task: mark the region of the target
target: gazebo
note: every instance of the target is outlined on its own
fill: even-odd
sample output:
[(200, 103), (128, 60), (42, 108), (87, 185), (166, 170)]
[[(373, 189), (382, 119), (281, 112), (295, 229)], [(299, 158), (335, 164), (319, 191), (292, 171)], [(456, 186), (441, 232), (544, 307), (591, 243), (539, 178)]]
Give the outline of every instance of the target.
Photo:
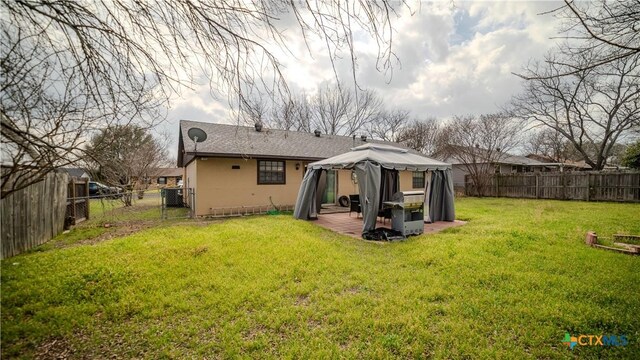
[(442, 162), (410, 152), (405, 149), (386, 145), (370, 143), (353, 148), (349, 152), (309, 164), (305, 174), (298, 194), (294, 211), (294, 218), (307, 220), (317, 218), (320, 209), (317, 197), (319, 180), (322, 171), (333, 170), (351, 169), (355, 171), (357, 177), (363, 221), (363, 233), (375, 229), (377, 214), (381, 207), (382, 202), (390, 200), (393, 194), (399, 190), (399, 180), (398, 171), (421, 171), (426, 172), (425, 191), (425, 203), (428, 208), (428, 221), (454, 221), (455, 217), (453, 184), (450, 164)]

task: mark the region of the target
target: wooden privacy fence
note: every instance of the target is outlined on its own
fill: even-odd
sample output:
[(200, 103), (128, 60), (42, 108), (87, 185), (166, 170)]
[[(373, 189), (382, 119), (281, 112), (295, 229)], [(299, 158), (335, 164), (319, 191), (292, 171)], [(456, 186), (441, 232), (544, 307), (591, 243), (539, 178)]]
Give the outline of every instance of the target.
[[(484, 196), (544, 199), (629, 202), (640, 202), (640, 172), (555, 172), (551, 173), (528, 173), (506, 174), (490, 174), (484, 192)], [(469, 175), (465, 175), (465, 194), (469, 196), (477, 196), (478, 192)]]
[(67, 201), (69, 177), (67, 173), (50, 173), (45, 176), (44, 180), (12, 193), (0, 201), (2, 232), (1, 230), (2, 259), (19, 254), (31, 248), (46, 242), (61, 232), (64, 226)]

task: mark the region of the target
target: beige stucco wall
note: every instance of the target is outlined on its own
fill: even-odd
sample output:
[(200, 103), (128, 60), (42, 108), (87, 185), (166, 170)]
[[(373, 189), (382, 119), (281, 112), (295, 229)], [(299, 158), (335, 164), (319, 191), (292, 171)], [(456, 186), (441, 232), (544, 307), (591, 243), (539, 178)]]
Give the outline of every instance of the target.
[(401, 191), (405, 191), (414, 190), (412, 187), (412, 173), (414, 172), (408, 171), (402, 171), (399, 173), (400, 183), (400, 189)]
[[(198, 158), (190, 163), (185, 169), (184, 187), (196, 189), (196, 216), (204, 216), (212, 214), (214, 209), (267, 206), (271, 204), (270, 196), (274, 204), (281, 206), (290, 206), (294, 205), (304, 173), (304, 163), (296, 160), (286, 160), (286, 184), (280, 185), (257, 185), (257, 159), (215, 158)], [(351, 177), (351, 170), (339, 170), (337, 178), (338, 184), (336, 201), (340, 196), (358, 193), (358, 185), (354, 183)], [(400, 174), (400, 190), (412, 190), (412, 172), (403, 170)], [(241, 169), (231, 169), (235, 165), (239, 165)], [(296, 163), (301, 165), (296, 171)]]
[(341, 196), (347, 196), (351, 194), (357, 194), (359, 190), (357, 184), (355, 184), (351, 177), (351, 170), (338, 170), (338, 175), (337, 179), (338, 183), (338, 193), (337, 200)]
[[(197, 163), (197, 186), (193, 186), (196, 190), (196, 212), (198, 216), (211, 214), (214, 209), (243, 207), (266, 206), (270, 205), (271, 201), (277, 206), (290, 206), (294, 205), (303, 176), (303, 166), (296, 170), (295, 165), (301, 161), (286, 160), (285, 173), (286, 184), (280, 185), (258, 185), (257, 180), (257, 159), (210, 158), (206, 159), (199, 158), (191, 163)], [(241, 169), (231, 169), (235, 165), (239, 165)]]
[(191, 188), (197, 188), (197, 172), (198, 162), (197, 160), (192, 162), (186, 167), (186, 172), (185, 170), (186, 175), (184, 181), (183, 180), (184, 187)]
[[(196, 175), (197, 165), (197, 161), (193, 161), (187, 165), (184, 170), (183, 185), (183, 189), (197, 189), (197, 179)], [(188, 206), (191, 206), (190, 201), (191, 201), (188, 195), (188, 191), (184, 191), (183, 194), (185, 201)]]
[[(351, 170), (339, 170), (338, 173), (338, 197), (343, 195), (347, 196), (350, 194), (357, 194), (359, 190), (358, 185), (353, 182), (351, 178)], [(413, 183), (412, 171), (399, 171), (400, 185), (400, 191), (420, 190), (424, 189), (412, 189)]]

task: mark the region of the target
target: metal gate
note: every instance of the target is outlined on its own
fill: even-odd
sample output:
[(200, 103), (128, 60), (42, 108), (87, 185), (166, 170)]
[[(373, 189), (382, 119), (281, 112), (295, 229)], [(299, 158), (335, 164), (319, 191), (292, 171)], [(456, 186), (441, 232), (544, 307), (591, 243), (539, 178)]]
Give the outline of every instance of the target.
[[(186, 189), (180, 188), (165, 188), (161, 190), (161, 215), (162, 219), (179, 218), (183, 218), (187, 217), (191, 218), (195, 218), (195, 191), (191, 188)], [(187, 208), (188, 212), (186, 214), (181, 210)]]
[(89, 194), (88, 179), (84, 178), (71, 178), (68, 184), (67, 206), (65, 218), (65, 228), (83, 221), (89, 219)]

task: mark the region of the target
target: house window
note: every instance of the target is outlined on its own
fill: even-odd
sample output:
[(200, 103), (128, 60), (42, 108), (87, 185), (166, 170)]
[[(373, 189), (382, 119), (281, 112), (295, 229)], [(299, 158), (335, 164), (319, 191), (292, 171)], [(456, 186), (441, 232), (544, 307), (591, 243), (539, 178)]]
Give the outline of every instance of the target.
[(285, 161), (258, 160), (258, 184), (285, 184)]
[(425, 186), (425, 174), (424, 172), (416, 171), (417, 172), (413, 172), (412, 184), (414, 189), (423, 189)]
[(157, 184), (162, 185), (166, 185), (167, 183), (167, 178), (165, 177), (158, 177), (157, 182)]

